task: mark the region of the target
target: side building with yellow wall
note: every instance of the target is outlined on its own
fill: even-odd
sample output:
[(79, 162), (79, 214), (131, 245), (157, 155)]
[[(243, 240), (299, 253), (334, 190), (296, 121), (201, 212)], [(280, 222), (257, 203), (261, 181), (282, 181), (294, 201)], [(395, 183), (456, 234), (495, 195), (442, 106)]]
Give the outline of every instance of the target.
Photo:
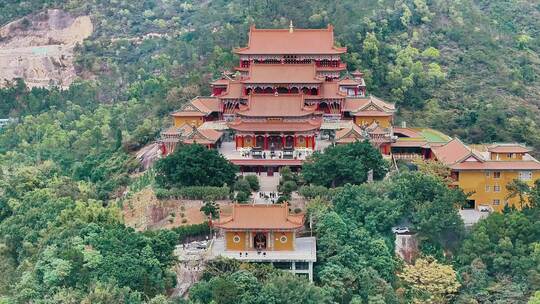
[(505, 205), (512, 206), (519, 209), (523, 207), (518, 196), (511, 193), (506, 187), (515, 180), (523, 181), (530, 186), (534, 186), (534, 181), (540, 178), (540, 162), (527, 153), (531, 150), (519, 144), (499, 144), (487, 146), (478, 144), (473, 150), (458, 139), (454, 139), (446, 144), (432, 149), (433, 154), (435, 159), (449, 166), (452, 172), (452, 176), (455, 180), (454, 185), (460, 187), (465, 193), (469, 195), (468, 208), (482, 209), (486, 208), (495, 211), (502, 211)]

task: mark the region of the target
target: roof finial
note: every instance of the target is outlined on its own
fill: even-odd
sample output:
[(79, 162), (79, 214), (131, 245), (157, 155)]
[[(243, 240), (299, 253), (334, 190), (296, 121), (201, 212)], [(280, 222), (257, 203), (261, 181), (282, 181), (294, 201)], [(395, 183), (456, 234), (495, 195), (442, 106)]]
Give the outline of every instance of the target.
[(289, 33), (293, 33), (294, 25), (293, 27), (293, 22), (294, 21), (290, 20), (289, 31)]

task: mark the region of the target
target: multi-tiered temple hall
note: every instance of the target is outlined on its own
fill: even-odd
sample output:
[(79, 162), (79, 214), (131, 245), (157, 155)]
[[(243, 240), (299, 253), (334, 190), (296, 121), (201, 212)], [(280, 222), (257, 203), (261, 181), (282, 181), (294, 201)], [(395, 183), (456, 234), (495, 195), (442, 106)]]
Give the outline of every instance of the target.
[(211, 83), (213, 96), (196, 98), (179, 111), (173, 113), (174, 126), (163, 133), (163, 140), (169, 153), (178, 142), (190, 143), (195, 142), (212, 147), (222, 148), (222, 153), (245, 170), (252, 171), (272, 171), (283, 165), (300, 166), (303, 159), (316, 149), (322, 149), (332, 142), (345, 143), (360, 139), (370, 139), (384, 154), (389, 155), (393, 137), (392, 118), (395, 110), (393, 105), (373, 96), (367, 96), (363, 74), (358, 71), (348, 73), (340, 56), (346, 52), (346, 48), (335, 46), (332, 25), (325, 29), (294, 29), (291, 24), (290, 29), (260, 29), (250, 27), (248, 46), (233, 51), (240, 57), (235, 73), (225, 72), (221, 78)]

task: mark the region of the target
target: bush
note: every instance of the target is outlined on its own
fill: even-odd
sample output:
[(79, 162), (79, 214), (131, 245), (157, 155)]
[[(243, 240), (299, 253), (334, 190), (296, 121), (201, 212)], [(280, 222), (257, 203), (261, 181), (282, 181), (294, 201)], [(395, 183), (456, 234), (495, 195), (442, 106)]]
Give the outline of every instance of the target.
[(244, 203), (248, 201), (250, 196), (250, 194), (249, 192), (239, 191), (236, 195), (236, 201), (240, 203)]
[(242, 178), (237, 180), (234, 185), (234, 190), (240, 192), (242, 192), (251, 193), (252, 189), (250, 184), (247, 180)]
[(288, 195), (289, 195), (298, 188), (296, 182), (295, 182), (291, 180), (285, 182), (280, 186), (280, 190), (283, 194)]
[(307, 199), (313, 199), (317, 197), (318, 197), (331, 201), (332, 199), (342, 188), (330, 188), (330, 189), (323, 186), (313, 185), (309, 185), (307, 186), (303, 186), (299, 188), (298, 193), (302, 196)]
[(260, 186), (258, 177), (254, 175), (249, 175), (244, 178), (249, 184), (252, 191), (258, 191), (260, 190)]
[[(205, 223), (189, 225), (185, 226), (177, 227), (170, 230), (176, 234), (178, 242), (179, 243), (181, 243), (189, 237), (208, 235), (210, 232), (210, 227), (206, 221)], [(187, 223), (187, 219), (183, 219), (186, 220)], [(185, 223), (184, 221), (181, 222)]]
[(221, 200), (228, 199), (230, 191), (229, 187), (225, 186), (220, 187), (198, 186), (191, 187), (187, 187), (172, 189), (168, 190), (168, 189), (159, 188), (154, 190), (155, 194), (158, 199), (182, 199), (205, 200)]

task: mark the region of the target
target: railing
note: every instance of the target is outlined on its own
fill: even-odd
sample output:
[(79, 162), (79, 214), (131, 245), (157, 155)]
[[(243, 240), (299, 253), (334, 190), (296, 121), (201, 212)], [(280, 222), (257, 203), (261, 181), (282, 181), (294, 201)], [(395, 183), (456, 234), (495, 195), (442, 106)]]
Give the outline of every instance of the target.
[(422, 155), (421, 154), (407, 153), (394, 153), (392, 154), (394, 158), (394, 159), (411, 160), (417, 159), (421, 159), (422, 157)]

